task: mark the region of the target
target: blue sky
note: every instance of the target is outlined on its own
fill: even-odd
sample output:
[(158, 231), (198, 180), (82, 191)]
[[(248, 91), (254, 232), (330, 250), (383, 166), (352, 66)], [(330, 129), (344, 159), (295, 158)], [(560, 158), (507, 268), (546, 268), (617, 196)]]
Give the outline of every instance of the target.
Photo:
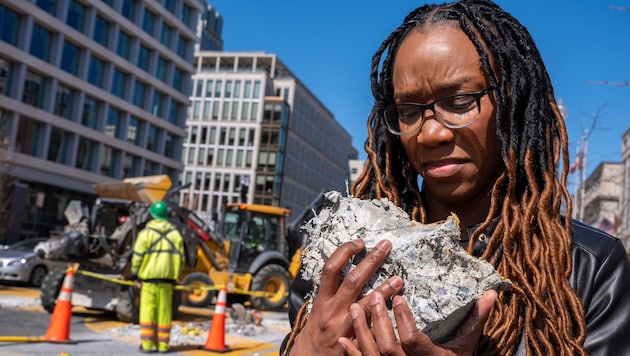
[[(225, 51), (261, 51), (276, 54), (325, 105), (353, 138), (353, 144), (358, 151), (360, 160), (365, 158), (363, 144), (366, 138), (366, 119), (372, 104), (369, 82), (370, 61), (374, 52), (389, 33), (399, 25), (406, 14), (424, 2), (393, 0), (386, 1), (364, 0), (359, 2), (339, 0), (301, 1), (291, 0), (209, 0), (224, 17), (223, 37)], [(601, 161), (618, 162), (621, 158), (621, 136), (630, 126), (630, 86), (622, 87), (611, 85), (592, 84), (604, 81), (619, 83), (630, 80), (630, 11), (617, 11), (610, 9), (608, 5), (630, 7), (630, 0), (587, 0), (579, 2), (531, 0), (527, 1), (504, 0), (496, 2), (511, 13), (529, 29), (537, 44), (549, 71), (558, 98), (562, 98), (567, 109), (567, 117), (572, 161), (584, 130), (590, 128), (595, 114), (601, 109), (598, 123), (589, 136), (587, 170), (589, 174)]]

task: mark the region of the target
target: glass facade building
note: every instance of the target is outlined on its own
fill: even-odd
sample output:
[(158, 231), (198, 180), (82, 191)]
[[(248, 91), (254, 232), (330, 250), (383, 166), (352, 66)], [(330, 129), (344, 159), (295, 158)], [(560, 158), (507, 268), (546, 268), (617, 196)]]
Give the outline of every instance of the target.
[(195, 72), (194, 61), (195, 46), (199, 43), (198, 26), (200, 15), (208, 6), (201, 0), (108, 0), (98, 1), (76, 0), (34, 0), (12, 1), (0, 0), (0, 132), (1, 136), (0, 173), (15, 178), (11, 197), (15, 204), (11, 223), (17, 227), (23, 238), (30, 236), (46, 236), (53, 227), (65, 224), (63, 210), (70, 199), (79, 198), (90, 202), (94, 197), (93, 184), (119, 180), (128, 177), (159, 174), (167, 174), (176, 183), (183, 168), (181, 161), (182, 145), (186, 135), (185, 122), (191, 87), (191, 75)]
[(203, 51), (196, 53), (196, 72), (193, 76), (193, 89), (187, 117), (187, 136), (184, 142), (182, 161), (185, 166), (182, 176), (182, 184), (190, 183), (192, 187), (181, 195), (181, 203), (203, 215), (219, 213), (224, 202), (245, 202), (287, 207), (297, 214), (313, 200), (320, 192), (333, 189), (345, 192), (349, 173), (349, 159), (356, 159), (357, 151), (352, 146), (352, 138), (336, 120), (332, 114), (284, 64), (276, 55), (263, 53)]

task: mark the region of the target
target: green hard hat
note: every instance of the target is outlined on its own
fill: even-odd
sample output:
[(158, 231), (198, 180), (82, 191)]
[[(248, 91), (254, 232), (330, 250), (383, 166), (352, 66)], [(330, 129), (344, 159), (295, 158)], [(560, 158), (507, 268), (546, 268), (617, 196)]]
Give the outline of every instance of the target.
[(168, 219), (168, 209), (166, 203), (163, 201), (157, 201), (152, 204), (150, 208), (150, 212), (151, 216), (155, 219), (160, 219), (164, 220)]

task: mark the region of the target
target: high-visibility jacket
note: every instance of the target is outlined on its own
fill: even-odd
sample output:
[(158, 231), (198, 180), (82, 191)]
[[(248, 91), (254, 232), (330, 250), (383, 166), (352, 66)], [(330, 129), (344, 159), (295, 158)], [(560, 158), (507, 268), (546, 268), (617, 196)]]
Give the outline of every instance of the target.
[(131, 266), (131, 270), (132, 274), (141, 280), (166, 281), (175, 281), (179, 276), (183, 268), (185, 260), (184, 243), (182, 236), (168, 220), (151, 220), (137, 236), (136, 242), (134, 244)]

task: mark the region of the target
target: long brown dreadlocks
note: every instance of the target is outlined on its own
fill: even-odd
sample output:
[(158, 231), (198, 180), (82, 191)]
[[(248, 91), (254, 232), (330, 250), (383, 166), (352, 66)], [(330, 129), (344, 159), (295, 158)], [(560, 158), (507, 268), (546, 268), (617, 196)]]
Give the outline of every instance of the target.
[(501, 145), (505, 170), (494, 185), (490, 210), (486, 219), (470, 237), (468, 251), (473, 254), (473, 247), (483, 230), (489, 227), (494, 217), (501, 217), (486, 249), (480, 257), (491, 262), (500, 274), (514, 282), (511, 290), (501, 293), (486, 324), (478, 353), (507, 355), (515, 353), (522, 336), (528, 354), (584, 355), (583, 343), (587, 335), (583, 306), (569, 283), (571, 268), (571, 228), (561, 215), (562, 202), (566, 203), (567, 215), (571, 217), (571, 201), (566, 186), (568, 171), (568, 141), (565, 124), (554, 97), (553, 89), (542, 59), (527, 29), (514, 18), (490, 1), (466, 0), (455, 3), (422, 6), (411, 12), (382, 44), (372, 59), (371, 83), (375, 104), (368, 120), (368, 138), (364, 146), (368, 156), (364, 171), (352, 188), (353, 196), (365, 199), (386, 197), (409, 213), (414, 219), (426, 223), (426, 209), (418, 183), (418, 173), (413, 169), (399, 140), (389, 133), (379, 112), (381, 108), (394, 102), (392, 76), (394, 59), (401, 43), (410, 31), (448, 21), (456, 22), (471, 40), (479, 53), (482, 67), (491, 85), (495, 87), (497, 135)]

